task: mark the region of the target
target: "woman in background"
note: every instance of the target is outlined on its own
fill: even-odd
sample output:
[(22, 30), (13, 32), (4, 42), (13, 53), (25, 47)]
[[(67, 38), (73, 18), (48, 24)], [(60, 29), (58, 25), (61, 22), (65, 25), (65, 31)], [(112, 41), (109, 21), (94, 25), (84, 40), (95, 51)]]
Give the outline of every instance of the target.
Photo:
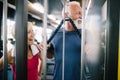
[[(43, 63), (42, 54), (41, 55), (39, 48), (38, 50), (37, 44), (34, 44), (34, 34), (32, 26), (33, 28), (33, 24), (29, 22), (28, 23), (27, 38), (28, 42), (27, 40), (28, 46), (27, 57), (28, 61), (27, 64), (28, 62), (27, 67), (28, 74), (27, 72), (28, 76), (28, 80), (40, 80), (42, 71), (42, 67)], [(13, 48), (12, 50), (8, 51), (8, 64), (11, 64), (11, 68), (14, 74), (14, 80), (16, 80), (16, 74), (15, 63), (15, 59), (14, 61), (15, 57), (14, 59), (15, 55), (15, 52)], [(3, 58), (4, 57), (0, 58), (0, 69), (2, 69), (3, 63)], [(15, 29), (13, 29), (13, 34), (14, 32), (13, 37), (15, 34)], [(14, 25), (13, 28), (15, 28)]]

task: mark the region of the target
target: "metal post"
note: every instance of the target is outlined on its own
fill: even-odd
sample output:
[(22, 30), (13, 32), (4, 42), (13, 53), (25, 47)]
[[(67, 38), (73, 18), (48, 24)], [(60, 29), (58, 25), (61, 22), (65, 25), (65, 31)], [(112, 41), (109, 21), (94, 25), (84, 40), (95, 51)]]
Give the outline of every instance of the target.
[(7, 59), (7, 26), (6, 21), (7, 23), (7, 0), (4, 0), (3, 3), (3, 48), (4, 62), (3, 64), (4, 68), (4, 80), (8, 80), (7, 77), (7, 66), (8, 68)]
[(2, 0), (0, 0), (0, 1), (4, 1)]
[[(65, 17), (62, 18), (64, 19), (64, 26), (63, 27), (64, 27), (64, 29), (63, 29), (63, 47), (62, 47), (62, 80), (64, 80), (64, 77), (66, 77), (64, 76), (64, 65), (65, 65), (65, 27), (66, 25), (65, 25), (65, 19), (64, 19)], [(64, 0), (64, 3), (63, 4), (64, 4), (64, 14), (66, 12), (68, 13), (68, 7), (70, 6), (68, 4), (69, 3), (69, 0)], [(65, 8), (67, 8), (66, 10)], [(66, 7), (66, 6), (68, 6)], [(68, 15), (68, 14), (67, 15)]]
[(43, 60), (44, 58), (43, 62), (43, 66), (44, 70), (43, 68), (43, 74), (44, 80), (46, 80), (46, 51), (47, 39), (47, 35), (46, 31), (47, 27), (47, 16), (48, 4), (48, 0), (44, 0), (44, 9), (45, 7), (44, 12), (44, 22), (43, 35), (44, 33), (43, 38), (43, 45), (44, 43), (43, 48)]
[(117, 80), (118, 63), (118, 46), (119, 42), (118, 44), (119, 40), (119, 19), (120, 13), (119, 0), (113, 0), (115, 1), (111, 0), (107, 0), (107, 44), (106, 55), (107, 53), (106, 58), (106, 67), (105, 67), (106, 69), (105, 80)]
[(120, 80), (120, 75), (119, 77), (120, 73), (120, 14), (119, 17), (119, 46), (118, 59), (118, 80)]
[(85, 9), (86, 11), (85, 6), (86, 1), (84, 0), (82, 0), (82, 32), (81, 45), (81, 72), (80, 70), (81, 74), (80, 76), (81, 80), (83, 80), (84, 76), (84, 63), (85, 51), (84, 53), (85, 48), (84, 50), (85, 44), (85, 13), (86, 13)]
[(27, 0), (16, 0), (16, 27), (15, 31), (16, 35), (15, 34), (16, 42), (16, 80), (27, 80), (27, 27), (28, 13), (27, 15), (28, 11), (28, 5)]
[[(2, 30), (3, 28), (2, 27), (2, 23), (3, 15), (2, 17), (3, 13), (2, 15), (3, 12), (0, 12), (0, 14), (2, 14), (0, 18), (0, 32), (1, 30), (0, 35), (1, 36), (0, 39), (1, 40), (3, 32)], [(3, 2), (0, 6), (2, 9), (1, 11), (3, 11)]]

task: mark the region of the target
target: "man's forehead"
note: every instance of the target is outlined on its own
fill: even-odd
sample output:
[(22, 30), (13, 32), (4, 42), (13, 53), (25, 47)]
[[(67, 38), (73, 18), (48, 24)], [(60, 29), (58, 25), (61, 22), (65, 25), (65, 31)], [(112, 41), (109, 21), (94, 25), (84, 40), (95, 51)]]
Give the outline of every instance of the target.
[(77, 11), (81, 11), (83, 9), (81, 7), (76, 5), (77, 6), (72, 6), (71, 5), (70, 10), (74, 11), (72, 10)]

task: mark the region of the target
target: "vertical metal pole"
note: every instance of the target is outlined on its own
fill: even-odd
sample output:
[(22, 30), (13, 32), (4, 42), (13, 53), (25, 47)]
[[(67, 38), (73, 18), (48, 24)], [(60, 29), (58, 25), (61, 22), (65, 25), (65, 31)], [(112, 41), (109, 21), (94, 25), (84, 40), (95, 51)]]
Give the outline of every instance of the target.
[[(65, 59), (65, 27), (63, 30), (63, 42), (62, 55), (62, 80), (64, 80), (64, 67), (65, 63), (64, 65)], [(65, 25), (65, 20), (64, 22), (64, 27)]]
[[(65, 60), (65, 29), (63, 29), (63, 43), (62, 56), (62, 80), (64, 80), (64, 68), (65, 62), (64, 64)], [(65, 23), (65, 21), (63, 22)], [(63, 25), (65, 26), (65, 24)]]
[(4, 70), (4, 80), (8, 80), (7, 77), (7, 69), (8, 65), (7, 62), (8, 64), (7, 59), (7, 23), (6, 25), (7, 19), (7, 0), (4, 0), (3, 3), (3, 49), (4, 63), (3, 62)]
[(119, 49), (118, 54), (118, 80), (120, 80), (120, 13), (119, 15), (119, 44), (118, 51)]
[[(105, 80), (106, 74), (105, 75), (106, 71), (106, 56), (107, 58), (106, 50), (107, 46), (105, 45), (105, 50), (104, 48), (105, 52), (103, 53), (105, 53), (104, 58), (104, 76), (103, 80)], [(105, 30), (105, 44), (107, 43), (106, 32), (107, 34), (106, 28)], [(105, 24), (106, 26), (108, 25), (106, 24)]]
[(44, 58), (43, 62), (43, 66), (44, 70), (43, 68), (43, 74), (44, 80), (46, 80), (46, 51), (47, 39), (47, 35), (46, 31), (47, 27), (47, 16), (48, 4), (48, 0), (44, 0), (44, 22), (43, 35), (43, 45), (44, 43), (43, 48), (43, 60)]
[(27, 0), (16, 0), (16, 27), (15, 31), (16, 35), (15, 34), (16, 42), (16, 80), (27, 80), (27, 28), (28, 14), (27, 15), (28, 11), (28, 5)]
[[(63, 28), (64, 26), (63, 33), (63, 42), (62, 55), (62, 80), (64, 80), (64, 76), (65, 78), (64, 73), (65, 60), (65, 28), (66, 24), (65, 23), (65, 19), (64, 18), (66, 17), (63, 16), (64, 21), (64, 25)], [(64, 6), (63, 5), (64, 9), (64, 13), (69, 13), (68, 12), (68, 8), (69, 6), (68, 3), (69, 5), (69, 0), (64, 0), (64, 4), (63, 2)], [(67, 9), (66, 10), (66, 8), (67, 8)], [(67, 14), (67, 15), (68, 15), (69, 14)]]
[(83, 80), (84, 76), (84, 64), (85, 66), (84, 62), (85, 52), (84, 53), (85, 41), (85, 9), (86, 11), (85, 6), (85, 2), (86, 4), (85, 0), (82, 0), (82, 36), (81, 40), (82, 38), (81, 43), (81, 72), (80, 70), (81, 74), (81, 77), (80, 75), (81, 80)]
[(3, 13), (2, 15), (3, 8), (3, 4), (0, 5), (0, 6), (2, 9), (0, 13), (1, 14), (2, 14), (0, 17), (0, 41), (2, 37), (2, 23), (3, 15), (2, 17)]
[(106, 68), (105, 66), (106, 70), (106, 72), (105, 76), (106, 74), (105, 80), (117, 80), (118, 63), (118, 49), (119, 35), (119, 19), (120, 13), (119, 0), (113, 0), (115, 1), (111, 0), (107, 0), (107, 23), (108, 21), (107, 26), (107, 37), (108, 35), (107, 40), (107, 44), (106, 55), (107, 53), (106, 58)]

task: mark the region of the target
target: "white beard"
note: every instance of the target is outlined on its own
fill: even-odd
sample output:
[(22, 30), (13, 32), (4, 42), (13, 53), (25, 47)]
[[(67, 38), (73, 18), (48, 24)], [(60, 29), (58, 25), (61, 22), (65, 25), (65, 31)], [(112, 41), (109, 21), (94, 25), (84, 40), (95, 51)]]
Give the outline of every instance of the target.
[(82, 20), (80, 19), (75, 20), (73, 21), (77, 28), (77, 29), (81, 29), (82, 25), (81, 27)]

